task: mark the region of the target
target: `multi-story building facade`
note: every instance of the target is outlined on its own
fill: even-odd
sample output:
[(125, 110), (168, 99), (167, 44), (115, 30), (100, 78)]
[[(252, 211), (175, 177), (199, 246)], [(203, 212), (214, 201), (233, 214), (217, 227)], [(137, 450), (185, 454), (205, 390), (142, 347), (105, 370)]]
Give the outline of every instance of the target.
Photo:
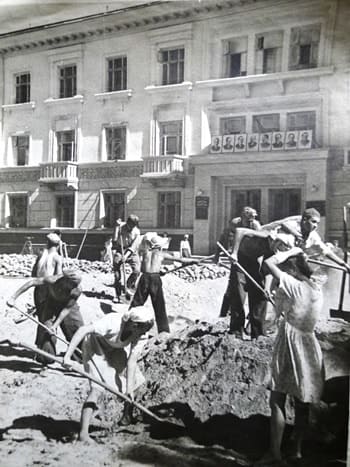
[(0, 224), (6, 231), (33, 230), (44, 227), (60, 227), (74, 233), (86, 229), (96, 232), (108, 232), (117, 217), (125, 218), (131, 212), (140, 216), (142, 230), (166, 231), (175, 238), (186, 232), (192, 234), (195, 253), (203, 254), (213, 250), (217, 238), (232, 216), (238, 215), (243, 204), (253, 205), (259, 212), (263, 223), (300, 212), (306, 206), (315, 206), (322, 212), (322, 232), (331, 240), (341, 237), (343, 207), (350, 199), (350, 61), (349, 32), (350, 6), (346, 0), (241, 0), (195, 2), (159, 2), (6, 34), (0, 36), (1, 72)]

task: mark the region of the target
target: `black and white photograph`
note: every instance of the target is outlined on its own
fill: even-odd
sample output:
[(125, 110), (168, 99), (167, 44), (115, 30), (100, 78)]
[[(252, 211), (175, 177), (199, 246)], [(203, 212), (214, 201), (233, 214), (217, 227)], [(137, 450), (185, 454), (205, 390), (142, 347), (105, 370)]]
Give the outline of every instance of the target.
[(235, 142), (234, 151), (237, 152), (243, 152), (247, 150), (246, 145), (247, 135), (245, 134), (239, 134), (235, 135)]
[(298, 147), (298, 149), (310, 149), (312, 146), (312, 130), (303, 130), (299, 132)]
[(281, 150), (284, 148), (284, 144), (285, 132), (280, 132), (280, 131), (278, 132), (274, 132), (272, 136), (272, 144), (271, 146), (272, 150)]
[(271, 150), (272, 142), (272, 133), (261, 133), (259, 139), (259, 150), (262, 151), (269, 151)]
[(213, 136), (211, 140), (210, 151), (212, 153), (218, 153), (222, 151), (222, 136)]
[(252, 133), (247, 135), (247, 151), (252, 151), (254, 152), (259, 150), (259, 133)]
[(222, 152), (232, 152), (234, 151), (235, 137), (234, 135), (224, 135), (223, 138)]
[(294, 150), (297, 148), (298, 142), (299, 132), (297, 131), (287, 131), (285, 137), (285, 149), (288, 150)]
[(350, 467), (349, 410), (350, 340), (350, 0), (66, 0), (1, 0), (0, 13), (0, 467)]

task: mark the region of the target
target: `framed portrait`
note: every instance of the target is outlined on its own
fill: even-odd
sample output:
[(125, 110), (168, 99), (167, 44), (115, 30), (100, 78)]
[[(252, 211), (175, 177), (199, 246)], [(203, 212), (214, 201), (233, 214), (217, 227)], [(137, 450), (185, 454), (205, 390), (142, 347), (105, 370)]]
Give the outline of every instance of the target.
[(247, 151), (258, 151), (259, 147), (259, 133), (252, 133), (247, 135)]
[(262, 133), (260, 134), (259, 143), (259, 147), (260, 151), (269, 151), (271, 150), (272, 140), (272, 133)]
[(222, 141), (222, 151), (223, 153), (232, 152), (234, 151), (234, 135), (230, 135), (230, 134), (228, 135), (224, 135)]
[(273, 132), (272, 137), (272, 144), (271, 149), (274, 151), (283, 150), (284, 148), (285, 132), (281, 132), (280, 131), (276, 132)]
[(235, 137), (235, 144), (234, 151), (237, 152), (245, 152), (246, 150), (247, 134), (243, 133), (241, 134), (236, 134)]
[(312, 145), (312, 130), (301, 130), (300, 132), (299, 130), (298, 145), (298, 149), (310, 149)]
[(294, 150), (297, 148), (298, 140), (298, 131), (287, 131), (285, 137), (285, 149), (288, 150)]
[(222, 150), (222, 136), (213, 136), (211, 140), (210, 153), (220, 153)]

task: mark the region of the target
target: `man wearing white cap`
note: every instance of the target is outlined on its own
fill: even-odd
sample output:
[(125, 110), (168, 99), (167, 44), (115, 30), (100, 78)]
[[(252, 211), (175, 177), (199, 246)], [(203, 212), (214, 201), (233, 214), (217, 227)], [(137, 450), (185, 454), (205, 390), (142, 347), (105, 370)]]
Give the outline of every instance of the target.
[(161, 250), (167, 245), (167, 239), (156, 235), (152, 236), (152, 233), (148, 232), (143, 237), (140, 254), (141, 258), (141, 276), (132, 301), (130, 305), (130, 309), (144, 304), (150, 294), (154, 310), (158, 332), (170, 332), (164, 297), (160, 272), (161, 267), (164, 260), (178, 261), (184, 264), (196, 264), (198, 261), (191, 258), (177, 258), (171, 254)]
[[(80, 328), (73, 337), (64, 358), (64, 365), (72, 366), (71, 358), (78, 345), (83, 341), (83, 361), (85, 371), (121, 392), (126, 392), (130, 398), (134, 399), (134, 392), (145, 380), (137, 364), (137, 351), (136, 347), (142, 335), (149, 331), (154, 324), (153, 313), (147, 307), (138, 307), (126, 312), (122, 315), (118, 313), (110, 313), (91, 324), (86, 325)], [(89, 427), (92, 414), (97, 408), (98, 400), (104, 389), (95, 383), (90, 382), (90, 389), (82, 409), (79, 439), (83, 441), (89, 441)], [(132, 404), (125, 402), (123, 416), (119, 423), (125, 425), (132, 423)], [(125, 349), (131, 346), (128, 355)], [(126, 380), (124, 376), (126, 372)]]
[[(20, 287), (11, 298), (7, 299), (7, 305), (10, 307), (14, 306), (17, 298), (32, 287), (47, 286), (47, 295), (42, 307), (39, 317), (39, 321), (51, 329), (51, 333), (42, 327), (38, 326), (35, 344), (41, 349), (53, 355), (56, 355), (56, 338), (55, 334), (59, 326), (69, 342), (77, 329), (83, 325), (83, 321), (77, 301), (82, 291), (80, 284), (81, 278), (79, 271), (71, 269), (65, 269), (62, 274), (31, 279)], [(47, 359), (37, 358), (46, 363), (51, 363)]]

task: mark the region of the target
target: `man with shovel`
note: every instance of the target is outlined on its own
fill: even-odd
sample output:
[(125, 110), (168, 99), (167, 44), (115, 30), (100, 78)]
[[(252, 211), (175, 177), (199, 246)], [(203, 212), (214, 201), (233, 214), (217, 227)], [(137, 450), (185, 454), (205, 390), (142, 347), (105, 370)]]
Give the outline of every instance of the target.
[[(64, 365), (74, 368), (71, 358), (78, 345), (83, 342), (82, 346), (84, 369), (93, 376), (98, 379), (121, 392), (126, 392), (129, 398), (133, 400), (135, 390), (144, 382), (144, 378), (137, 364), (137, 345), (142, 335), (149, 331), (154, 323), (152, 313), (147, 307), (136, 307), (122, 315), (112, 312), (91, 324), (81, 327), (73, 337), (63, 360)], [(104, 389), (90, 380), (90, 390), (82, 408), (79, 440), (84, 441), (90, 441), (89, 426), (93, 411), (97, 409), (98, 400)], [(132, 422), (132, 411), (133, 405), (125, 400), (123, 416), (118, 424), (127, 425)], [(126, 369), (126, 383), (123, 375)], [(126, 349), (131, 346), (127, 356)]]
[[(81, 280), (81, 275), (77, 270), (69, 269), (65, 269), (62, 274), (58, 275), (34, 278), (28, 281), (17, 290), (12, 297), (7, 300), (7, 305), (14, 308), (17, 298), (32, 287), (36, 287), (43, 286), (47, 287), (47, 295), (42, 305), (39, 320), (43, 325), (42, 327), (39, 323), (35, 342), (39, 349), (42, 349), (48, 353), (54, 355), (56, 354), (56, 338), (55, 334), (60, 326), (67, 340), (70, 341), (77, 329), (83, 325), (83, 321), (77, 301), (82, 291), (80, 284)], [(52, 363), (47, 359), (40, 359), (45, 363)]]
[[(115, 288), (116, 296), (115, 301), (119, 303), (123, 288), (126, 295), (128, 295), (127, 288), (128, 287), (134, 288), (138, 277), (140, 273), (140, 261), (138, 253), (138, 249), (141, 237), (139, 227), (138, 228), (139, 220), (138, 216), (132, 214), (128, 217), (126, 222), (123, 222), (119, 219), (117, 219), (113, 239), (114, 246), (116, 250), (113, 259), (113, 266), (115, 278)], [(126, 283), (125, 264), (128, 263), (131, 267), (132, 271)], [(124, 281), (124, 285), (122, 285), (122, 280)]]
[(197, 264), (198, 260), (191, 258), (178, 258), (169, 253), (162, 251), (167, 239), (159, 236), (153, 232), (147, 232), (143, 237), (140, 249), (141, 257), (141, 269), (142, 273), (137, 288), (129, 308), (141, 306), (145, 303), (150, 294), (154, 310), (158, 332), (170, 332), (169, 324), (165, 304), (160, 271), (164, 260), (177, 261), (185, 265)]

